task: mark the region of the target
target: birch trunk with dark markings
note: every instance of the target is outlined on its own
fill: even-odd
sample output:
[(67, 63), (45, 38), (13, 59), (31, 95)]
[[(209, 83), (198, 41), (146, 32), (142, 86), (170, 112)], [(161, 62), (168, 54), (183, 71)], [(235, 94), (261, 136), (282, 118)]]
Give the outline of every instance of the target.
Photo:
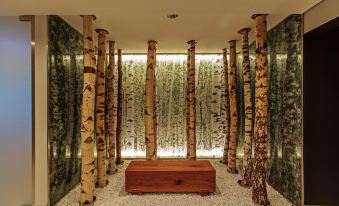
[(127, 62), (127, 64), (124, 64), (123, 69), (124, 67), (123, 71), (125, 71), (124, 76), (124, 82), (123, 86), (124, 94), (124, 106), (125, 104), (124, 110), (125, 112), (123, 116), (124, 139), (123, 143), (124, 147), (124, 150), (129, 151), (133, 151), (134, 147), (135, 135), (135, 125), (134, 120), (135, 122), (134, 115), (135, 111), (134, 106), (134, 101), (135, 95), (134, 97), (135, 74), (135, 68), (129, 67)]
[[(154, 44), (154, 63), (153, 76), (154, 74), (153, 81), (153, 98), (154, 112), (153, 121), (154, 127), (153, 125), (154, 130), (154, 134), (155, 140), (154, 138), (155, 155), (155, 160), (157, 157), (157, 131), (158, 133), (157, 128), (157, 108), (156, 103), (157, 105), (156, 96), (156, 71), (155, 73), (156, 65), (156, 48)], [(155, 44), (157, 43), (156, 41)]]
[(242, 179), (237, 182), (244, 187), (250, 187), (252, 183), (251, 182), (251, 177), (252, 165), (251, 161), (252, 139), (253, 134), (252, 129), (252, 106), (251, 89), (251, 85), (250, 64), (249, 53), (248, 34), (250, 30), (249, 28), (245, 28), (237, 32), (242, 35), (242, 44), (243, 64), (242, 62), (243, 70), (243, 82), (244, 96), (245, 118), (245, 136), (244, 143), (243, 170), (244, 174)]
[(106, 186), (108, 182), (106, 175), (107, 171), (106, 170), (106, 153), (105, 149), (106, 145), (105, 136), (105, 73), (104, 75), (105, 61), (106, 47), (105, 47), (107, 31), (102, 29), (95, 29), (98, 34), (98, 59), (97, 70), (96, 93), (96, 139), (97, 145), (96, 143), (97, 149), (97, 180), (96, 187), (102, 188)]
[(114, 45), (115, 41), (109, 41), (109, 56), (108, 75), (107, 73), (108, 79), (108, 87), (107, 85), (108, 91), (108, 97), (107, 101), (108, 107), (108, 125), (109, 145), (109, 173), (112, 174), (116, 172), (117, 171), (116, 167), (115, 156), (115, 136), (114, 131), (115, 127), (114, 108), (114, 70), (115, 62)]
[(188, 127), (187, 148), (187, 159), (194, 160), (196, 159), (196, 120), (195, 91), (195, 44), (196, 44), (195, 40), (191, 40), (186, 43), (190, 44), (190, 55), (189, 59), (188, 78), (188, 114), (189, 112), (188, 118), (189, 116), (188, 123)]
[(236, 55), (236, 40), (233, 40), (229, 42), (230, 46), (230, 79), (230, 88), (229, 86), (230, 92), (230, 114), (231, 118), (230, 129), (229, 150), (228, 163), (227, 172), (235, 174), (239, 172), (236, 169), (236, 153), (238, 137), (238, 121), (237, 100), (237, 89), (236, 91), (237, 85), (237, 76)]
[(95, 16), (89, 15), (83, 15), (83, 27), (84, 49), (84, 70), (83, 93), (83, 98), (81, 110), (82, 115), (81, 120), (81, 177), (80, 200), (80, 206), (91, 204), (95, 201), (94, 190), (94, 172), (95, 168), (94, 163), (94, 122), (95, 114), (94, 110), (95, 104), (95, 90), (96, 72), (95, 65), (96, 61), (94, 53), (93, 38), (93, 21), (95, 18)]
[(155, 102), (155, 75), (156, 53), (156, 48), (155, 46), (157, 42), (151, 39), (148, 43), (147, 66), (146, 74), (145, 95), (145, 113), (144, 117), (145, 129), (146, 156), (146, 160), (155, 160), (157, 157), (156, 125)]
[[(186, 86), (186, 103), (187, 101), (186, 106), (186, 135), (188, 141), (189, 131), (189, 106), (188, 104), (189, 90), (188, 84), (189, 80), (190, 62), (190, 49), (187, 49), (187, 74), (186, 83), (187, 81)], [(187, 154), (188, 152), (188, 147), (186, 148), (187, 150)], [(188, 146), (188, 143), (187, 144)]]
[(170, 84), (169, 85), (169, 95), (167, 108), (167, 113), (168, 113), (166, 121), (166, 133), (165, 138), (168, 143), (170, 148), (173, 149), (174, 145), (175, 144), (171, 144), (173, 139), (174, 134), (173, 133), (171, 134), (172, 129), (171, 124), (173, 120), (171, 118), (172, 114), (173, 90), (175, 74), (175, 64), (174, 62), (172, 68), (169, 72), (171, 73), (169, 74), (168, 75)]
[(225, 82), (224, 80), (225, 88), (225, 105), (226, 109), (225, 110), (226, 128), (226, 133), (225, 138), (224, 149), (223, 158), (221, 162), (227, 165), (228, 163), (229, 142), (230, 134), (230, 109), (229, 90), (229, 74), (228, 70), (227, 53), (227, 48), (223, 49), (223, 64), (225, 76)]
[(254, 132), (255, 152), (252, 181), (253, 186), (252, 195), (252, 199), (255, 204), (264, 205), (270, 205), (268, 198), (266, 186), (266, 176), (267, 154), (267, 141), (268, 119), (268, 100), (267, 96), (268, 80), (267, 76), (268, 66), (267, 51), (268, 53), (267, 42), (267, 26), (266, 15), (262, 14), (257, 14), (252, 16), (256, 23), (256, 67), (255, 98), (255, 123)]
[(117, 111), (117, 119), (116, 138), (116, 152), (117, 156), (116, 163), (119, 164), (123, 163), (121, 154), (122, 146), (122, 127), (123, 107), (123, 102), (122, 79), (122, 50), (120, 49), (118, 49), (118, 84)]

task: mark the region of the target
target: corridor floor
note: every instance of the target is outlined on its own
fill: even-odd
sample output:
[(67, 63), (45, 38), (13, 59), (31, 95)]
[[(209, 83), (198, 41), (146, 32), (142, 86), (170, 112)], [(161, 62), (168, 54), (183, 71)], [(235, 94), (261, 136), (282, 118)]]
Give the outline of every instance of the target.
[[(250, 206), (254, 205), (251, 200), (252, 194), (251, 189), (244, 188), (238, 185), (237, 180), (241, 178), (240, 174), (236, 175), (230, 174), (226, 172), (226, 165), (220, 163), (217, 159), (209, 160), (216, 169), (217, 178), (216, 176), (217, 191), (209, 196), (202, 197), (196, 193), (146, 193), (142, 195), (132, 195), (126, 192), (125, 191), (124, 183), (125, 175), (124, 173), (129, 161), (125, 161), (125, 163), (118, 168), (118, 173), (109, 176), (109, 185), (105, 188), (96, 188), (95, 190), (96, 200), (93, 206), (191, 206), (229, 206)], [(269, 199), (272, 206), (291, 206), (292, 204), (271, 187), (267, 184)], [(56, 206), (77, 206), (79, 201), (79, 185), (56, 204)]]

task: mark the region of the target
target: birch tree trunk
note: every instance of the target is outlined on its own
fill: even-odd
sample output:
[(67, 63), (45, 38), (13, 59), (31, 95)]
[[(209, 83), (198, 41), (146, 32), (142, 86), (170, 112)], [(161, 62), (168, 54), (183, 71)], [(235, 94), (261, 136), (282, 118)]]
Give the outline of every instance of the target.
[(253, 182), (252, 199), (255, 204), (264, 205), (269, 205), (270, 203), (268, 199), (266, 185), (266, 175), (267, 153), (267, 129), (268, 119), (267, 108), (268, 104), (267, 95), (267, 72), (268, 68), (267, 51), (267, 26), (266, 15), (261, 14), (257, 14), (252, 16), (256, 23), (256, 75), (255, 90), (256, 88), (255, 97), (255, 125), (254, 129), (255, 151), (255, 160), (253, 170), (253, 174), (252, 178)]
[(242, 35), (242, 44), (243, 64), (242, 62), (243, 70), (243, 82), (244, 96), (245, 118), (245, 134), (244, 145), (243, 168), (244, 173), (242, 179), (237, 182), (244, 187), (251, 187), (251, 177), (252, 165), (251, 161), (252, 139), (253, 132), (252, 131), (252, 108), (251, 87), (250, 64), (249, 53), (248, 34), (250, 30), (248, 27), (243, 29), (238, 32)]
[(186, 103), (187, 101), (186, 106), (186, 134), (187, 142), (187, 146), (186, 151), (187, 149), (187, 155), (188, 153), (188, 149), (189, 149), (188, 145), (189, 129), (189, 121), (190, 123), (189, 118), (190, 118), (189, 113), (189, 102), (188, 104), (189, 96), (189, 86), (188, 86), (190, 70), (190, 49), (187, 49), (187, 74), (186, 83), (187, 81), (186, 86)]
[(81, 125), (81, 159), (82, 157), (81, 166), (81, 177), (80, 200), (80, 206), (91, 204), (95, 201), (94, 190), (94, 169), (95, 171), (94, 162), (94, 122), (95, 114), (94, 110), (95, 104), (95, 89), (96, 73), (95, 64), (96, 62), (94, 53), (93, 40), (93, 21), (95, 18), (95, 16), (89, 15), (83, 15), (83, 27), (84, 49), (84, 70), (83, 93), (83, 98), (81, 110), (82, 110)]
[(128, 121), (130, 125), (129, 132), (130, 139), (132, 147), (131, 146), (132, 151), (135, 147), (134, 143), (135, 137), (135, 124), (134, 120), (135, 110), (134, 100), (135, 96), (135, 85), (134, 87), (135, 81), (135, 71), (132, 67), (129, 71), (128, 77), (126, 78), (129, 78), (131, 83), (130, 84), (130, 92), (128, 100), (128, 112), (129, 110), (128, 117)]
[(218, 77), (217, 80), (218, 81), (217, 88), (217, 100), (216, 109), (217, 113), (216, 124), (217, 128), (216, 129), (217, 135), (215, 139), (214, 138), (212, 148), (214, 151), (217, 147), (221, 146), (225, 138), (225, 128), (224, 126), (225, 122), (223, 118), (225, 117), (225, 107), (224, 100), (225, 102), (224, 95), (224, 91), (225, 93), (224, 86), (224, 79), (225, 81), (224, 74), (224, 70), (223, 65), (222, 58), (219, 57), (216, 61), (216, 62), (213, 61), (212, 63), (217, 70)]
[(116, 138), (116, 150), (117, 156), (116, 163), (119, 164), (123, 163), (121, 155), (122, 141), (122, 126), (123, 106), (123, 102), (122, 79), (122, 50), (120, 49), (118, 49), (118, 84), (117, 111), (117, 119)]
[(135, 73), (135, 68), (132, 67), (129, 63), (125, 63), (123, 67), (124, 73), (125, 71), (123, 89), (125, 93), (124, 96), (124, 106), (125, 104), (124, 111), (125, 111), (124, 116), (123, 123), (124, 127), (124, 149), (129, 151), (133, 151), (134, 149), (135, 134), (134, 119), (134, 91), (135, 77), (134, 79)]
[(114, 45), (115, 41), (109, 41), (109, 56), (108, 75), (107, 73), (108, 79), (108, 87), (107, 85), (108, 91), (108, 97), (107, 101), (108, 107), (108, 115), (109, 115), (108, 119), (108, 123), (109, 147), (109, 173), (112, 174), (116, 172), (117, 171), (116, 167), (115, 158), (115, 136), (114, 131), (115, 127), (114, 108), (114, 99), (115, 101), (114, 94), (114, 67), (115, 62)]
[[(107, 173), (110, 174), (109, 169), (109, 115), (108, 106), (109, 98), (108, 93), (109, 95), (109, 91), (108, 84), (109, 86), (108, 80), (109, 82), (108, 78), (109, 72), (108, 73), (109, 59), (109, 49), (108, 52), (105, 56), (107, 60), (105, 62), (105, 67), (104, 71), (105, 77), (105, 132), (106, 150), (106, 159), (108, 162), (107, 169)], [(107, 41), (108, 43), (110, 42), (108, 41)]]
[(178, 107), (178, 117), (179, 121), (177, 122), (178, 126), (178, 132), (177, 147), (177, 151), (180, 153), (184, 150), (183, 145), (185, 144), (183, 144), (185, 137), (184, 133), (185, 115), (183, 115), (185, 111), (185, 98), (185, 90), (184, 83), (186, 82), (185, 79), (185, 70), (183, 62), (180, 62), (180, 70), (178, 78), (179, 78), (179, 84), (181, 85), (179, 91), (180, 96), (179, 94)]
[(157, 157), (156, 124), (155, 105), (155, 78), (156, 50), (155, 46), (157, 42), (151, 39), (148, 43), (147, 66), (146, 74), (145, 95), (145, 113), (144, 117), (145, 129), (146, 156), (146, 160), (155, 160)]
[[(220, 68), (218, 64), (210, 62), (208, 62), (211, 66), (210, 68), (211, 72), (212, 84), (210, 85), (212, 93), (211, 101), (211, 111), (210, 116), (211, 122), (210, 126), (211, 132), (208, 151), (209, 149), (210, 151), (214, 149), (217, 141), (222, 135), (220, 132), (222, 132), (222, 129), (220, 127), (220, 121), (221, 123), (220, 116), (220, 106), (221, 86), (220, 81), (221, 77)], [(199, 80), (199, 73), (198, 71), (197, 79)]]
[(237, 100), (237, 89), (236, 91), (237, 85), (236, 86), (237, 78), (236, 56), (236, 40), (233, 40), (229, 42), (230, 46), (230, 79), (229, 77), (230, 83), (230, 88), (229, 86), (230, 92), (230, 116), (231, 116), (230, 129), (229, 150), (228, 163), (227, 172), (235, 174), (239, 172), (236, 169), (236, 153), (238, 137), (238, 121)]
[(104, 72), (106, 48), (105, 47), (107, 31), (102, 29), (97, 29), (96, 31), (98, 34), (98, 59), (97, 70), (96, 93), (96, 139), (97, 145), (96, 143), (97, 149), (97, 181), (96, 186), (100, 188), (105, 187), (108, 181), (106, 175), (106, 161), (105, 148), (106, 144), (105, 137), (105, 76)]
[(170, 81), (169, 90), (168, 106), (167, 113), (168, 113), (166, 123), (166, 136), (165, 138), (170, 147), (169, 150), (174, 149), (174, 144), (172, 144), (174, 134), (172, 133), (171, 135), (171, 132), (173, 129), (171, 122), (172, 110), (173, 95), (173, 91), (175, 72), (175, 61), (172, 65), (172, 69), (168, 72), (170, 72), (169, 77), (169, 83)]
[(155, 140), (154, 138), (155, 155), (155, 160), (157, 157), (157, 144), (158, 146), (157, 133), (158, 133), (157, 128), (158, 123), (157, 122), (157, 103), (156, 96), (157, 98), (156, 91), (156, 49), (155, 44), (158, 42), (155, 42), (154, 47), (154, 53), (153, 76), (153, 104), (154, 110), (153, 121), (154, 127), (153, 125), (154, 130), (154, 134)]
[(191, 40), (186, 43), (190, 44), (189, 68), (188, 69), (188, 118), (189, 116), (188, 123), (188, 127), (187, 148), (187, 159), (194, 160), (196, 159), (196, 136), (195, 132), (196, 128), (196, 117), (195, 96), (195, 44), (196, 44), (195, 40)]
[[(204, 87), (204, 82), (205, 84), (204, 77), (204, 69), (200, 68), (200, 63), (199, 66), (197, 68), (196, 73), (198, 73), (197, 78), (198, 76), (197, 81), (196, 88), (198, 88), (197, 92), (196, 93), (196, 111), (198, 111), (197, 114), (196, 124), (198, 125), (199, 129), (197, 129), (196, 137), (197, 135), (196, 148), (199, 149), (203, 149), (205, 148), (201, 146), (204, 144), (204, 129), (205, 131), (204, 124), (204, 111), (203, 109), (205, 105), (201, 102), (205, 102), (205, 93), (206, 89)], [(187, 93), (188, 95), (188, 90)]]
[(226, 111), (225, 109), (226, 128), (226, 134), (225, 138), (224, 149), (223, 158), (221, 162), (227, 165), (228, 163), (228, 155), (229, 147), (230, 129), (230, 109), (229, 90), (229, 74), (228, 70), (227, 53), (227, 48), (223, 49), (223, 62), (225, 77), (225, 82), (224, 80), (225, 88), (225, 103)]

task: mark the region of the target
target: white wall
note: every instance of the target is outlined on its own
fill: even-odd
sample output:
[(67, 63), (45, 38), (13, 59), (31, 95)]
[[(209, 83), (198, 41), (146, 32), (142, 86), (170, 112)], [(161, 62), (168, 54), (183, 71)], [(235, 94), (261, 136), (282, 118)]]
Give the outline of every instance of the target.
[(307, 11), (304, 15), (304, 33), (306, 33), (339, 16), (339, 0), (325, 0), (320, 3), (311, 9)]
[(0, 92), (1, 96), (0, 103), (0, 180), (0, 205), (9, 206), (16, 206), (24, 204), (32, 204), (32, 113), (31, 68), (31, 22), (20, 22), (17, 16), (13, 17), (0, 17)]

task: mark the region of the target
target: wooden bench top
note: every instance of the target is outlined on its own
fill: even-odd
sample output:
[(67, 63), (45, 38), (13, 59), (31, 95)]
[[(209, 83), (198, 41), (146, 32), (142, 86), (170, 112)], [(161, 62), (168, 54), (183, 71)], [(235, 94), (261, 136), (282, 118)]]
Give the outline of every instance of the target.
[(214, 168), (208, 160), (152, 160), (150, 161), (132, 161), (129, 165), (126, 170), (126, 173), (131, 172), (163, 172), (161, 171), (168, 172), (200, 172), (204, 171), (209, 172), (215, 172)]

